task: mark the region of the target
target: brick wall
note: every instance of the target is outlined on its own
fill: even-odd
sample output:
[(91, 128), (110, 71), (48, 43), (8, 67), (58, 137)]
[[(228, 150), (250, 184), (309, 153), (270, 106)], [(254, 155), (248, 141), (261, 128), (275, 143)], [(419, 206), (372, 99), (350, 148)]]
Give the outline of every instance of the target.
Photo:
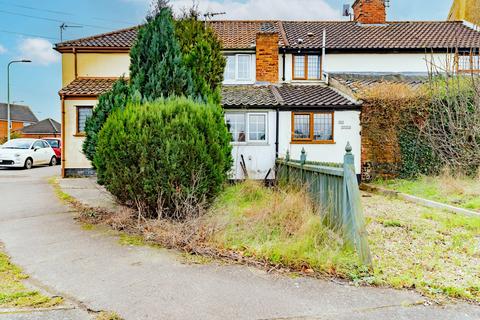
[(354, 20), (361, 23), (368, 24), (384, 24), (386, 21), (386, 11), (385, 4), (384, 0), (356, 0), (353, 5), (354, 13)]
[[(3, 139), (7, 138), (8, 133), (7, 128), (8, 127), (7, 122), (6, 120), (0, 120), (0, 141), (5, 140)], [(14, 131), (23, 128), (24, 126), (22, 122), (18, 122), (12, 121), (12, 131)]]
[(278, 48), (279, 37), (277, 33), (258, 33), (256, 39), (256, 81), (261, 82), (277, 83), (279, 80), (279, 46)]

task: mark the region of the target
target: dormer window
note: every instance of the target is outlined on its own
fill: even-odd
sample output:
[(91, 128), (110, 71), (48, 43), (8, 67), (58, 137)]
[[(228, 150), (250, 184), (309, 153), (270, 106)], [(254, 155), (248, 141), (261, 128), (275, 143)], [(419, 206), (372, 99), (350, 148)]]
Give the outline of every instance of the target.
[(321, 80), (321, 56), (317, 55), (293, 55), (293, 80)]
[(236, 54), (234, 55), (227, 55), (226, 58), (227, 61), (224, 74), (224, 80), (228, 82), (241, 81), (252, 81), (252, 58), (250, 54)]

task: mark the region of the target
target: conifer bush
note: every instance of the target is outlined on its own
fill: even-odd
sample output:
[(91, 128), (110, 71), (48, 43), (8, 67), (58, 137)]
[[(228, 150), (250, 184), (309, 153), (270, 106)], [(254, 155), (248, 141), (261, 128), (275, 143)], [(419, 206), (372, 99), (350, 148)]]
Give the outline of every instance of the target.
[(92, 116), (87, 119), (85, 124), (86, 138), (83, 144), (82, 150), (88, 159), (93, 163), (98, 138), (98, 134), (109, 116), (114, 111), (119, 108), (124, 108), (130, 98), (128, 80), (121, 78), (115, 82), (111, 90), (99, 97), (98, 105), (94, 108)]
[(219, 192), (227, 179), (232, 162), (231, 154), (230, 137), (223, 118), (223, 112), (220, 106), (213, 104), (205, 104), (182, 98), (170, 98), (144, 104), (130, 103), (125, 110), (118, 110), (109, 117), (100, 132), (94, 161), (99, 180), (120, 202), (135, 207), (141, 215), (151, 218), (170, 218), (180, 220), (200, 214)]

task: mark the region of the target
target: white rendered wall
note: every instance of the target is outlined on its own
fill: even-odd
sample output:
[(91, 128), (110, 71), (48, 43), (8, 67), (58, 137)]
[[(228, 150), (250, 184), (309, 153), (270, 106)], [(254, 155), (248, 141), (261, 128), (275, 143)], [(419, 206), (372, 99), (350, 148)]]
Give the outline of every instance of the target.
[[(250, 179), (264, 179), (271, 168), (272, 170), (267, 179), (272, 179), (275, 177), (274, 173), (275, 163), (276, 115), (276, 111), (262, 110), (248, 110), (248, 112), (263, 112), (267, 113), (267, 141), (263, 143), (232, 143), (233, 148), (232, 153), (234, 162), (231, 174), (231, 179), (244, 179), (245, 177), (241, 165), (241, 155), (244, 156), (248, 174)], [(229, 113), (236, 111), (229, 110), (225, 111)]]
[[(359, 53), (361, 54), (327, 54), (323, 71), (329, 73), (427, 73), (432, 63), (443, 70), (448, 65), (453, 66), (453, 55), (443, 54), (410, 53), (399, 53), (377, 54)], [(285, 82), (292, 82), (292, 65), (293, 61), (292, 54), (287, 54), (285, 58)], [(282, 81), (283, 73), (283, 67), (282, 54), (279, 55), (279, 80)], [(308, 81), (293, 81), (296, 82), (308, 83)]]
[(334, 114), (334, 144), (291, 144), (291, 131), (292, 112), (285, 112), (280, 112), (279, 127), (280, 127), (279, 138), (279, 157), (284, 158), (288, 149), (291, 159), (299, 160), (303, 147), (307, 155), (307, 160), (316, 161), (338, 163), (343, 163), (343, 158), (345, 154), (345, 147), (349, 141), (353, 149), (352, 152), (355, 158), (355, 166), (357, 175), (361, 173), (361, 136), (360, 111), (336, 111)]
[(82, 147), (85, 137), (77, 134), (76, 130), (77, 122), (77, 106), (95, 106), (99, 102), (96, 100), (65, 100), (65, 129), (62, 133), (65, 137), (65, 143), (62, 152), (64, 152), (65, 158), (65, 168), (70, 169), (79, 169), (91, 168), (92, 166), (89, 160), (85, 156), (82, 151)]

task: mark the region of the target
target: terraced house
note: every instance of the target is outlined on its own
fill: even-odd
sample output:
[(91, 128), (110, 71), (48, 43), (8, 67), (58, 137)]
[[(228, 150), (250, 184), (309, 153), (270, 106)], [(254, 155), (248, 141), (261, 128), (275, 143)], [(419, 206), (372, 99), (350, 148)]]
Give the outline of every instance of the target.
[[(233, 153), (235, 161), (232, 177), (238, 179), (248, 176), (256, 179), (272, 178), (276, 157), (284, 157), (288, 151), (292, 158), (298, 159), (303, 148), (306, 152), (309, 160), (328, 162), (342, 162), (346, 143), (351, 142), (356, 159), (356, 172), (361, 174), (361, 103), (353, 98), (352, 94), (358, 81), (365, 83), (380, 81), (393, 75), (405, 79), (427, 75), (431, 63), (459, 71), (472, 69), (480, 47), (480, 33), (466, 23), (459, 21), (419, 22), (415, 21), (391, 22), (386, 20), (385, 0), (356, 0), (353, 5), (353, 21), (213, 21), (209, 23), (223, 43), (227, 63), (224, 75), (223, 100), (226, 122), (232, 134)], [(138, 26), (87, 38), (56, 44), (56, 50), (62, 53), (63, 73), (63, 88), (60, 92), (62, 111), (64, 157), (62, 165), (64, 175), (91, 174), (90, 164), (81, 152), (85, 122), (95, 106), (99, 95), (109, 89), (118, 77), (129, 74), (129, 51), (136, 38)]]

